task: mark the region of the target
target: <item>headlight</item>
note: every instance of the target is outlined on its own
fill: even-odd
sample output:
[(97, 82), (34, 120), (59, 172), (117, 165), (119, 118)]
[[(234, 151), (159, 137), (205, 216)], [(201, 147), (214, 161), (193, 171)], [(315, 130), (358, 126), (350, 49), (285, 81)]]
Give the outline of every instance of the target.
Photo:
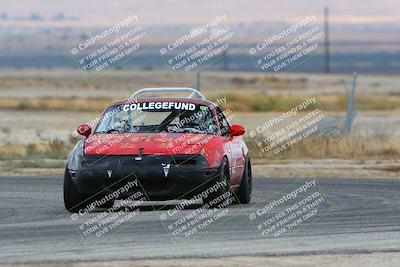
[(84, 141), (82, 140), (80, 140), (76, 145), (69, 155), (68, 158), (68, 169), (71, 170), (76, 170), (80, 169), (81, 165), (81, 161), (83, 158), (83, 147)]

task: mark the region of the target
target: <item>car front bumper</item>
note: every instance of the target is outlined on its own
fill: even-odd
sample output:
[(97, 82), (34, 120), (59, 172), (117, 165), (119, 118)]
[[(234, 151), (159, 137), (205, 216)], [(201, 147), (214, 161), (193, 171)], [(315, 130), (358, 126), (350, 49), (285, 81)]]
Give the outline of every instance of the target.
[(118, 195), (118, 199), (124, 199), (129, 197), (138, 192), (142, 192), (147, 200), (157, 200), (188, 199), (200, 193), (209, 186), (217, 175), (218, 171), (209, 168), (207, 161), (200, 155), (165, 156), (147, 155), (143, 155), (140, 160), (135, 159), (135, 156), (85, 156), (81, 163), (81, 168), (74, 170), (68, 170), (74, 184), (79, 193), (86, 195), (93, 195), (97, 194), (99, 196), (111, 194), (131, 182), (136, 181), (137, 186), (132, 187)]

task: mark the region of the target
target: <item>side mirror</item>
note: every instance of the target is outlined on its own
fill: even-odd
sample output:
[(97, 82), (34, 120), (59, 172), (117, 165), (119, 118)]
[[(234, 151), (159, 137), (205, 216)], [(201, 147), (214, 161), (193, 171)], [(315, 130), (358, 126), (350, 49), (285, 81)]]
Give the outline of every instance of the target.
[(87, 138), (91, 133), (91, 127), (87, 124), (84, 124), (80, 125), (77, 129), (77, 133), (86, 137)]
[(243, 126), (239, 125), (232, 125), (229, 130), (230, 135), (233, 136), (240, 136), (244, 134), (245, 132), (245, 130)]

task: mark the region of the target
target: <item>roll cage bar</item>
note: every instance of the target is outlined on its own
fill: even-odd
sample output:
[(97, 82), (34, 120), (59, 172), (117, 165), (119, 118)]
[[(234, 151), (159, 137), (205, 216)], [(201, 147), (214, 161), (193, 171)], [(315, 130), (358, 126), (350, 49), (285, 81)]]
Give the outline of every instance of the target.
[(203, 94), (197, 90), (192, 88), (186, 88), (182, 87), (182, 88), (165, 87), (163, 88), (146, 88), (140, 89), (135, 92), (131, 95), (129, 99), (137, 100), (139, 96), (142, 96), (143, 94), (150, 93), (186, 93), (190, 94), (184, 99), (195, 99), (199, 100), (206, 101), (206, 100)]

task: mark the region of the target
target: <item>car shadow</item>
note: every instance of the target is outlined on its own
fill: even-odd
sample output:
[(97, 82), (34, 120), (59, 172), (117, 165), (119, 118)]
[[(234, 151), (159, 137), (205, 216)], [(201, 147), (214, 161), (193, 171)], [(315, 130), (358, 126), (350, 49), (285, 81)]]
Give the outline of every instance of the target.
[[(170, 210), (174, 209), (185, 210), (189, 210), (201, 208), (204, 204), (195, 204), (187, 205), (183, 207), (178, 205), (170, 204), (142, 204), (139, 206), (134, 206), (134, 207), (127, 205), (118, 207), (118, 208), (113, 207), (113, 212), (118, 212), (122, 211), (126, 212), (143, 211), (155, 211)], [(105, 211), (110, 209), (108, 209), (97, 208), (92, 212), (101, 212)]]

